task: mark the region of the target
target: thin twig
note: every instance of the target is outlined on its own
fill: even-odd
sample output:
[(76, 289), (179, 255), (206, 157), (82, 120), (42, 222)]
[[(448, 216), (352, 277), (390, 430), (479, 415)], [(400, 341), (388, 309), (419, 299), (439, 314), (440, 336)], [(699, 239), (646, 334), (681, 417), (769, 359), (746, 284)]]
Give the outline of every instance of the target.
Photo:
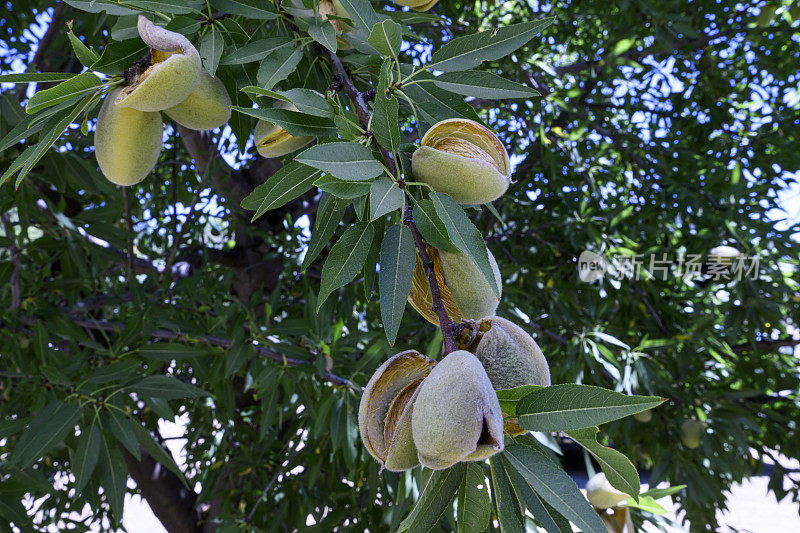
[(279, 468), (263, 491), (261, 495), (254, 505), (246, 520), (249, 523), (252, 519), (260, 503), (265, 499), (267, 494), (277, 479), (294, 460), (303, 448), (301, 448), (296, 450), (291, 457), (287, 460), (286, 464)]
[(9, 222), (6, 214), (4, 212), (0, 217), (2, 221), (6, 235), (10, 242), (9, 247), (13, 269), (10, 281), (12, 298), (11, 311), (15, 310), (21, 306), (21, 281), (20, 276), (19, 253), (16, 243), (16, 236), (13, 228)]
[[(455, 343), (453, 335), (453, 323), (449, 316), (442, 301), (439, 285), (435, 275), (434, 264), (428, 254), (424, 240), (416, 226), (410, 205), (407, 200), (404, 215), (404, 222), (412, 232), (416, 249), (429, 283), (433, 305), (432, 309), (438, 317), (444, 340), (443, 357), (455, 350)], [(369, 91), (362, 92), (358, 91), (339, 57), (333, 52), (327, 51), (332, 67), (336, 84), (341, 84), (355, 108), (356, 113), (362, 126), (366, 129), (369, 123), (370, 114), (365, 98)], [(397, 170), (394, 159), (389, 151), (375, 140), (387, 168), (394, 178), (398, 178)]]

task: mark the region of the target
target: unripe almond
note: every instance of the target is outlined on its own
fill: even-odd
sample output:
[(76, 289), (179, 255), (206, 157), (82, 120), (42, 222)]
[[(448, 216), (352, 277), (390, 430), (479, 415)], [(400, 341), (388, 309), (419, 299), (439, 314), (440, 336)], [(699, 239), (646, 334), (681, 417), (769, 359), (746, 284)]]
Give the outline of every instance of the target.
[(420, 463), (430, 469), (444, 469), (458, 462), (482, 460), (503, 450), (503, 420), (498, 400), (484, 369), (474, 355), (466, 351), (455, 351), (440, 360), (420, 386), (413, 405), (412, 420), (412, 432)]
[(231, 100), (223, 83), (217, 78), (210, 75), (205, 69), (201, 69), (198, 84), (185, 100), (175, 106), (165, 110), (166, 114), (173, 120), (184, 127), (195, 130), (210, 130), (224, 125), (231, 117)]
[[(310, 143), (315, 138), (310, 136), (292, 136), (283, 128), (265, 120), (259, 120), (255, 128), (254, 135), (254, 140), (257, 150), (262, 157), (272, 158), (279, 157), (295, 151)], [(277, 100), (273, 103), (275, 108), (297, 111), (297, 109), (293, 104), (281, 100)]]
[(618, 490), (611, 485), (602, 471), (591, 477), (586, 484), (587, 499), (595, 508), (604, 509), (614, 507), (621, 502), (627, 499), (628, 495)]
[(479, 331), (483, 331), (474, 353), (483, 365), (496, 391), (526, 385), (550, 386), (551, 382), (549, 366), (539, 346), (529, 334), (509, 320), (494, 315), (481, 319), (478, 324)]
[(687, 448), (691, 449), (695, 449), (699, 447), (707, 425), (705, 422), (693, 419), (686, 419), (681, 426), (681, 435), (682, 441)]
[(412, 349), (397, 354), (382, 364), (373, 375), (364, 390), (359, 407), (359, 429), (361, 438), (369, 453), (387, 469), (395, 471), (411, 468), (418, 463), (413, 441), (409, 437), (411, 416), (414, 396), (422, 381), (430, 372), (435, 362)]
[(652, 410), (648, 409), (634, 414), (634, 419), (638, 421), (644, 423), (649, 423), (652, 419)]
[(195, 48), (184, 36), (157, 26), (140, 14), (137, 27), (142, 40), (151, 48), (152, 65), (132, 80), (132, 84), (124, 89), (117, 97), (117, 104), (123, 107), (129, 107), (142, 111), (160, 111), (176, 106), (187, 98), (199, 81), (201, 66), (200, 56)]
[(431, 127), (422, 138), (420, 148), (414, 152), (412, 160), (412, 169), (415, 176), (430, 185), (435, 191), (448, 194), (458, 203), (471, 205), (488, 203), (500, 197), (507, 189), (510, 182), (510, 165), (509, 158), (504, 146), (493, 132), (477, 122), (460, 118), (441, 121)]
[(411, 7), (411, 9), (418, 11), (426, 11), (432, 8), (439, 0), (392, 0), (398, 5)]
[(144, 112), (116, 105), (116, 97), (122, 90), (118, 88), (110, 91), (101, 107), (96, 124), (94, 135), (95, 147), (95, 155), (102, 172), (109, 181), (122, 186), (129, 186), (140, 182), (151, 172), (158, 160), (162, 145), (162, 124), (160, 112)]
[[(466, 319), (478, 319), (493, 314), (499, 305), (499, 298), (475, 263), (466, 254), (444, 252), (428, 246), (428, 253), (434, 264), (434, 269), (444, 305), (449, 317), (455, 321)], [(417, 261), (412, 281), (412, 288), (409, 295), (409, 303), (425, 318), (432, 323), (438, 325), (438, 318), (432, 309), (432, 299), (427, 277), (419, 260)], [(497, 293), (502, 294), (501, 276), (493, 254), (489, 250), (488, 255), (497, 283)]]

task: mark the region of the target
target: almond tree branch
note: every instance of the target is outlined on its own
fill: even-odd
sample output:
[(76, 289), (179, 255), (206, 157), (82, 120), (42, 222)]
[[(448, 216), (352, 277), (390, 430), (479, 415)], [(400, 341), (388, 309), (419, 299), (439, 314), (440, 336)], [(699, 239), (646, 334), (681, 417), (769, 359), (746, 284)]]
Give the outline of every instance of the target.
[[(438, 318), (444, 341), (443, 357), (455, 350), (453, 323), (447, 313), (441, 297), (440, 287), (436, 278), (433, 261), (428, 254), (424, 240), (415, 224), (410, 203), (407, 198), (403, 220), (405, 225), (411, 230), (417, 252), (429, 282), (433, 305), (432, 309)], [(326, 50), (331, 63), (335, 81), (339, 82), (353, 104), (361, 125), (366, 129), (368, 128), (370, 113), (366, 103), (366, 97), (370, 91), (362, 92), (358, 91), (339, 57), (333, 52)], [(381, 154), (387, 168), (397, 182), (399, 177), (394, 159), (388, 150), (373, 139)], [(400, 180), (401, 188), (403, 185), (402, 179)]]
[[(179, 341), (202, 344), (229, 349), (232, 347), (232, 342), (227, 339), (214, 336), (196, 336), (163, 329), (150, 330), (149, 337), (154, 339)], [(267, 359), (281, 363), (287, 367), (295, 367), (311, 364), (307, 361), (290, 358), (261, 346), (252, 345), (256, 354)], [(73, 321), (77, 326), (87, 329), (99, 330), (112, 332), (124, 330), (125, 326), (119, 323), (78, 318)], [(361, 387), (347, 379), (328, 372), (320, 376), (323, 381), (329, 382), (335, 385), (351, 389), (357, 392), (362, 391)]]

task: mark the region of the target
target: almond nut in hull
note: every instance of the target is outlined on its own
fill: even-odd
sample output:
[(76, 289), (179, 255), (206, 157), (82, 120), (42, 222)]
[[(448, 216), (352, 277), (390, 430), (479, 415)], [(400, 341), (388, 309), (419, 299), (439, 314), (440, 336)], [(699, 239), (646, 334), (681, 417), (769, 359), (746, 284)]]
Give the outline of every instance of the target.
[(107, 95), (99, 113), (94, 133), (95, 155), (102, 172), (109, 181), (122, 186), (129, 186), (140, 182), (151, 172), (158, 160), (162, 145), (162, 123), (160, 113), (154, 112), (144, 112), (120, 106), (114, 102), (121, 89), (114, 89)]
[(164, 111), (172, 120), (185, 127), (194, 130), (211, 130), (224, 125), (231, 117), (231, 101), (225, 86), (219, 79), (210, 75), (205, 69), (201, 69), (198, 84), (185, 100), (175, 106)]
[(420, 463), (431, 469), (445, 469), (460, 461), (482, 460), (501, 451), (503, 447), (503, 420), (498, 400), (484, 369), (475, 356), (467, 351), (454, 351), (439, 361), (420, 386), (413, 405), (412, 422), (412, 432)]
[[(492, 252), (488, 252), (489, 260), (497, 281), (497, 295), (488, 282), (472, 260), (464, 254), (443, 252), (428, 246), (428, 253), (434, 264), (434, 268), (442, 299), (449, 317), (455, 321), (466, 319), (476, 320), (493, 314), (497, 310), (502, 289), (500, 272)], [(409, 295), (409, 303), (429, 322), (438, 325), (438, 318), (432, 309), (432, 299), (427, 278), (418, 258), (412, 280), (412, 288)]]
[(186, 99), (198, 83), (202, 67), (199, 54), (193, 45), (184, 36), (157, 26), (140, 14), (137, 27), (142, 40), (151, 48), (152, 65), (133, 79), (131, 84), (118, 95), (116, 100), (118, 105), (148, 112), (165, 110), (177, 105)]
[(434, 362), (413, 349), (397, 354), (386, 361), (375, 372), (365, 388), (360, 402), (358, 419), (360, 436), (369, 453), (386, 468), (392, 470), (403, 470), (417, 465), (416, 450), (408, 437), (409, 420), (411, 416), (411, 405), (417, 389), (424, 378), (429, 375)]
[(413, 153), (412, 168), (415, 177), (431, 186), (435, 191), (447, 194), (460, 204), (471, 205), (484, 204), (495, 200), (505, 193), (510, 183), (510, 165), (509, 158), (504, 146), (493, 132), (479, 123), (465, 119), (448, 119), (435, 124), (423, 136), (420, 148)]
[[(259, 120), (255, 128), (254, 135), (254, 142), (258, 151), (261, 156), (269, 158), (281, 157), (297, 150), (309, 144), (314, 138), (310, 136), (292, 136), (283, 128), (265, 120)], [(274, 104), (274, 108), (297, 111), (296, 107), (290, 103), (278, 99)]]

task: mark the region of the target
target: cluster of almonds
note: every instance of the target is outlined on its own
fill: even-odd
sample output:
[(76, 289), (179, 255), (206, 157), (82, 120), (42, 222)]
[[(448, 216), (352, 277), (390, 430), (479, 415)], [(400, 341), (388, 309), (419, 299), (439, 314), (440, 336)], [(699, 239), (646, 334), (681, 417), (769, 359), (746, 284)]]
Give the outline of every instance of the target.
[[(503, 449), (503, 429), (513, 435), (524, 433), (524, 429), (502, 412), (495, 391), (525, 385), (550, 386), (549, 366), (536, 342), (519, 326), (494, 314), (499, 304), (500, 272), (490, 252), (489, 257), (498, 285), (495, 291), (471, 259), (463, 254), (445, 252), (428, 247), (443, 303), (450, 317), (464, 327), (455, 339), (457, 349), (437, 362), (413, 350), (394, 355), (376, 371), (365, 388), (359, 408), (359, 428), (362, 439), (370, 454), (388, 470), (401, 471), (420, 464), (432, 469), (445, 469), (458, 462), (483, 460)], [(502, 195), (510, 183), (508, 154), (492, 131), (473, 121), (462, 119), (450, 119), (438, 123), (427, 131), (412, 159), (414, 177), (429, 184), (434, 190), (448, 194), (460, 203), (470, 205), (487, 203)], [(423, 267), (417, 262), (408, 302), (430, 322), (438, 325), (438, 319), (432, 310), (432, 298)]]
[(377, 369), (364, 390), (359, 409), (359, 427), (362, 440), (371, 455), (390, 471), (402, 471), (420, 464), (432, 469), (445, 469), (458, 462), (483, 460), (503, 449), (503, 428), (513, 435), (524, 432), (513, 419), (504, 418), (495, 391), (527, 384), (546, 386), (550, 384), (549, 367), (539, 347), (531, 337), (516, 325), (500, 317), (492, 316), (472, 323), (470, 338), (457, 340), (459, 349), (436, 362), (414, 350), (397, 353)]
[(157, 26), (145, 17), (139, 16), (137, 28), (142, 39), (150, 48), (151, 64), (144, 70), (135, 72), (128, 86), (110, 90), (99, 113), (95, 130), (95, 154), (102, 173), (114, 184), (128, 186), (138, 183), (150, 173), (158, 160), (162, 145), (162, 111), (178, 124), (194, 130), (209, 130), (227, 123), (231, 113), (231, 100), (222, 82), (208, 73), (202, 66), (200, 57), (196, 49), (184, 36)]

